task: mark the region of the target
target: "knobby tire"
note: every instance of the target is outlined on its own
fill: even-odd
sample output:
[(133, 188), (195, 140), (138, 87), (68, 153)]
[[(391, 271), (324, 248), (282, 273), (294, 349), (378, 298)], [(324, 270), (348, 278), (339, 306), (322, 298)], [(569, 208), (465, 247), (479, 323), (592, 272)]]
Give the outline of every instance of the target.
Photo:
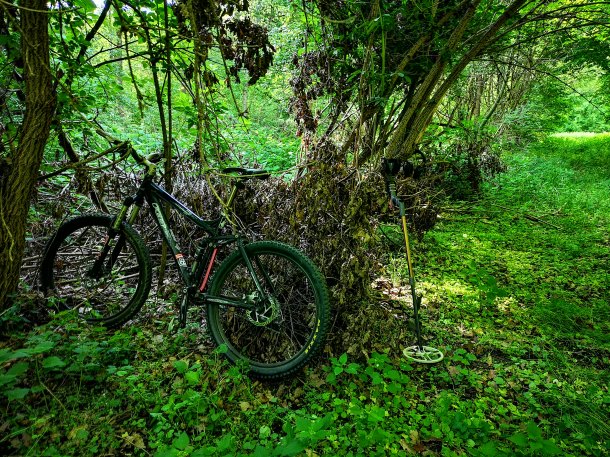
[(76, 309), (81, 317), (92, 323), (112, 327), (120, 326), (137, 314), (146, 300), (151, 286), (152, 270), (149, 252), (142, 239), (130, 225), (124, 224), (112, 240), (111, 248), (106, 257), (102, 267), (95, 274), (93, 267), (109, 234), (113, 221), (113, 217), (103, 214), (89, 214), (76, 217), (62, 224), (47, 244), (40, 268), (41, 290), (62, 309)]
[[(253, 312), (239, 308), (208, 303), (207, 308), (208, 329), (216, 345), (226, 345), (226, 356), (233, 363), (245, 363), (252, 376), (268, 379), (279, 379), (293, 374), (313, 358), (323, 347), (330, 320), (330, 310), (328, 290), (324, 278), (313, 262), (293, 247), (273, 241), (262, 241), (245, 245), (245, 251), (253, 266), (256, 276), (268, 295), (274, 298), (278, 315), (262, 325), (254, 323)], [(257, 296), (256, 287), (242, 255), (239, 250), (232, 253), (218, 268), (210, 284), (209, 295), (237, 300)]]

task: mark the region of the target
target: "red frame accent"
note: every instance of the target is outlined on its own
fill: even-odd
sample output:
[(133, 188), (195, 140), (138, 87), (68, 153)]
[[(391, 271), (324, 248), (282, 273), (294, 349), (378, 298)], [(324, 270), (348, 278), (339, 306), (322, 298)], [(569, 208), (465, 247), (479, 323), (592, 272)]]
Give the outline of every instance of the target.
[(208, 281), (212, 268), (218, 249), (219, 248), (214, 248), (209, 265), (208, 266), (206, 273), (199, 288), (199, 292), (203, 292), (204, 291)]

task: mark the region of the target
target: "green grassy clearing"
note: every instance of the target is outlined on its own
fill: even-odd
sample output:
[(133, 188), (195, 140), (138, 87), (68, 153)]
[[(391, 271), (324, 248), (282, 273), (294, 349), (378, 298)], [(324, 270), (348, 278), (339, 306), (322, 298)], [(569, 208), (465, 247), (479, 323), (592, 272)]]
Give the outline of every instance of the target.
[[(197, 324), (177, 334), (170, 334), (163, 319), (119, 331), (112, 335), (75, 324), (68, 316), (32, 330), (19, 331), (24, 322), (6, 312), (1, 319), (13, 336), (0, 345), (0, 455), (152, 455), (156, 456), (309, 455), (464, 455), (483, 456), (606, 455), (610, 445), (610, 294), (608, 290), (610, 247), (610, 136), (553, 137), (507, 157), (509, 172), (489, 183), (479, 201), (453, 205), (444, 213), (442, 222), (414, 246), (416, 277), (424, 297), (423, 324), (425, 339), (445, 352), (446, 360), (435, 366), (414, 365), (400, 358), (401, 347), (413, 344), (407, 331), (373, 343), (378, 353), (342, 355), (310, 370), (300, 379), (281, 385), (258, 384), (243, 376), (238, 367), (227, 367), (218, 355), (211, 354)], [(404, 255), (395, 252), (388, 261), (387, 274), (397, 285), (406, 283)], [(371, 327), (397, 328), (383, 322), (371, 322)]]

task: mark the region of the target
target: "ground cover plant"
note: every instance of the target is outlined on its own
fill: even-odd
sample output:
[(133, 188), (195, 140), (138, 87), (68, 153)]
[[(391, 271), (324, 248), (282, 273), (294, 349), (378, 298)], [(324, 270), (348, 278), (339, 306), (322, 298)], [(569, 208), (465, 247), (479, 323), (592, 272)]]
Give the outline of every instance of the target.
[[(377, 293), (362, 305), (371, 332), (360, 336), (366, 350), (339, 352), (328, 346), (327, 356), (293, 381), (277, 384), (258, 383), (244, 376), (239, 367), (228, 366), (209, 344), (202, 324), (195, 318), (184, 331), (168, 331), (174, 310), (149, 304), (147, 318), (113, 332), (84, 326), (70, 315), (56, 315), (45, 325), (34, 326), (38, 304), (23, 299), (1, 315), (3, 339), (0, 348), (0, 453), (4, 455), (153, 455), (157, 456), (248, 455), (524, 455), (606, 455), (610, 444), (610, 319), (607, 266), (610, 252), (610, 136), (553, 136), (524, 150), (505, 151), (508, 171), (487, 182), (476, 200), (447, 203), (435, 228), (414, 244), (416, 274), (424, 297), (422, 313), (425, 338), (444, 351), (446, 359), (436, 366), (413, 365), (400, 356), (402, 348), (413, 343), (404, 255), (389, 241), (384, 273), (373, 283)], [(397, 233), (389, 226), (382, 228), (391, 241)]]
[[(391, 1), (313, 0), (287, 3), (274, 0), (165, 1), (135, 0), (76, 1), (5, 0), (0, 9), (0, 374), (0, 455), (373, 455), (421, 453), (431, 455), (603, 455), (608, 445), (608, 277), (608, 138), (556, 136), (537, 144), (543, 134), (571, 130), (607, 131), (610, 1), (554, 0)], [(39, 256), (49, 235), (69, 215), (90, 211), (115, 212), (137, 181), (137, 166), (120, 155), (113, 139), (130, 142), (140, 153), (164, 154), (162, 185), (198, 211), (216, 205), (227, 183), (219, 170), (227, 166), (266, 167), (275, 177), (247, 186), (245, 203), (235, 211), (253, 239), (284, 240), (306, 252), (322, 270), (332, 293), (334, 328), (323, 359), (291, 383), (270, 385), (250, 381), (239, 367), (228, 367), (207, 341), (205, 317), (191, 309), (188, 329), (177, 331), (175, 305), (184, 297), (162, 240), (150, 226), (151, 215), (144, 210), (134, 225), (146, 240), (155, 264), (153, 293), (139, 319), (115, 333), (83, 325), (36, 291)], [(448, 354), (445, 362), (433, 367), (415, 366), (402, 359), (401, 347), (414, 343), (402, 237), (389, 210), (378, 166), (383, 156), (409, 160), (397, 185), (409, 208), (419, 288), (424, 294), (425, 337)], [(174, 214), (171, 218), (188, 259), (200, 235)]]

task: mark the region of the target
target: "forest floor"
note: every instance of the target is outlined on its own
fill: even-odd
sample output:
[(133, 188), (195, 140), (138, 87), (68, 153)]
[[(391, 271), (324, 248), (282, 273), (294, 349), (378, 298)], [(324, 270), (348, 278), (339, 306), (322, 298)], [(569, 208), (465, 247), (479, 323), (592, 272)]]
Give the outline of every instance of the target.
[[(218, 456), (249, 455), (402, 455), (485, 456), (608, 455), (610, 439), (610, 136), (553, 136), (524, 150), (507, 153), (508, 171), (488, 182), (476, 201), (449, 203), (438, 225), (413, 246), (416, 278), (423, 298), (422, 314), (425, 342), (444, 351), (445, 359), (437, 365), (418, 365), (401, 357), (401, 348), (414, 343), (390, 332), (371, 346), (379, 351), (327, 358), (295, 380), (281, 384), (255, 383), (210, 350), (202, 331), (193, 325), (171, 334), (164, 318), (124, 328), (112, 334), (60, 317), (44, 325), (33, 327), (21, 317), (29, 304), (23, 303), (0, 316), (0, 455), (61, 456), (69, 455)], [(404, 255), (394, 249), (382, 278), (377, 278), (378, 298), (363, 307), (394, 303), (396, 318), (407, 326), (400, 298), (408, 290)], [(371, 322), (371, 326), (383, 328), (384, 322)]]

